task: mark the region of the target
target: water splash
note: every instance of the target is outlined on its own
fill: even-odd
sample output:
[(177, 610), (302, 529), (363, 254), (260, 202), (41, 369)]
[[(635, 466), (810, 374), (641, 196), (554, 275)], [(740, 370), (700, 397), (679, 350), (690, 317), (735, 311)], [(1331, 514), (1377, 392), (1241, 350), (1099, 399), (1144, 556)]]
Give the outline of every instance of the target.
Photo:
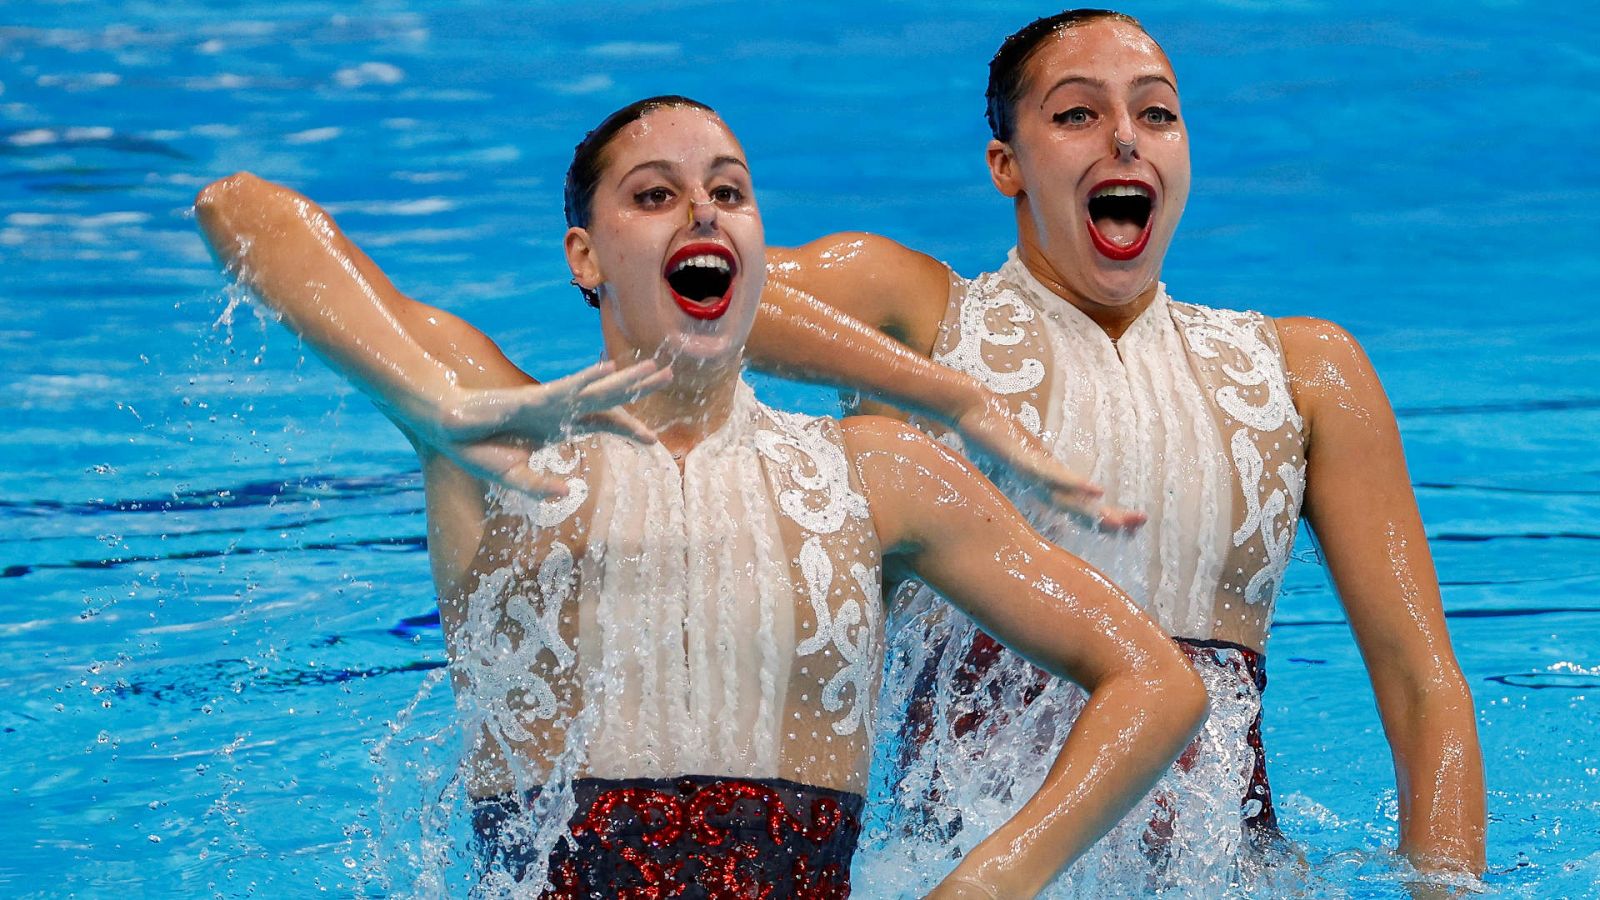
[[(982, 635), (969, 619), (952, 613), (933, 592), (920, 588), (903, 599), (880, 707), (879, 733), (891, 736), (881, 744), (874, 768), (867, 823), (856, 870), (862, 896), (891, 896), (890, 891), (926, 892), (982, 839), (1012, 815), (1042, 782), (1050, 764), (1087, 699), (1083, 690), (1065, 681), (1047, 678), (1013, 654), (1002, 654), (990, 665), (972, 665), (974, 641)], [(1040, 895), (1048, 898), (1143, 896), (1260, 896), (1304, 878), (1291, 848), (1254, 849), (1241, 826), (1241, 798), (1247, 797), (1254, 757), (1246, 738), (1260, 708), (1260, 693), (1241, 665), (1198, 666), (1211, 700), (1211, 713), (1197, 739), (1198, 749), (1172, 768), (1117, 826)]]

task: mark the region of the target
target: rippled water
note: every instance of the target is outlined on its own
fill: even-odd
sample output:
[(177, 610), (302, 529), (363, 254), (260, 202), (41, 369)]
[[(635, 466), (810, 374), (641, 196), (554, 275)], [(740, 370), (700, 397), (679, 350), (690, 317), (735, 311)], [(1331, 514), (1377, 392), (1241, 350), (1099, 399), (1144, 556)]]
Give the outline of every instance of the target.
[[(7, 3), (0, 18), (0, 457), (0, 630), (11, 665), (0, 679), (6, 841), (0, 844), (0, 893), (238, 894), (293, 883), (348, 893), (370, 887), (379, 798), (427, 788), (385, 779), (372, 752), (442, 658), (426, 567), (419, 480), (404, 440), (285, 336), (229, 302), (186, 213), (190, 196), (205, 180), (245, 167), (322, 199), (405, 290), (476, 321), (538, 376), (562, 373), (597, 353), (591, 314), (564, 281), (558, 184), (573, 142), (608, 110), (644, 94), (678, 90), (717, 105), (747, 144), (775, 244), (848, 227), (881, 231), (941, 256), (969, 274), (998, 263), (1010, 241), (1009, 213), (981, 170), (983, 65), (1003, 34), (1046, 9), (1022, 4), (765, 7), (700, 3), (517, 4), (385, 0), (352, 12), (327, 3), (240, 3), (225, 15), (201, 3)], [(1181, 79), (1195, 150), (1195, 190), (1166, 277), (1178, 299), (1334, 318), (1365, 342), (1397, 405), (1458, 648), (1477, 698), (1491, 790), (1490, 886), (1511, 897), (1594, 896), (1600, 871), (1594, 698), (1600, 697), (1600, 315), (1594, 311), (1600, 142), (1593, 124), (1600, 27), (1584, 5), (1147, 2), (1132, 8), (1169, 47)], [(1304, 561), (1292, 569), (1270, 648), (1266, 738), (1283, 824), (1312, 862), (1317, 896), (1401, 896), (1380, 850), (1395, 840), (1393, 776), (1359, 658), (1319, 569)], [(765, 381), (767, 398), (815, 412), (830, 408), (826, 392)], [(448, 692), (438, 691), (410, 715), (448, 716)], [(389, 860), (395, 885), (406, 884), (405, 860)]]

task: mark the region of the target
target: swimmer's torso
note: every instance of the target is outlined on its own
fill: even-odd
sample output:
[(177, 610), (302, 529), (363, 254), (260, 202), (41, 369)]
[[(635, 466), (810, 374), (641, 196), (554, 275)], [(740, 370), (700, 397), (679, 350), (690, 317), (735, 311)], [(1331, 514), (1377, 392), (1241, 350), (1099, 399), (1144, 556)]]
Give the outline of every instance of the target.
[(1059, 461), (1105, 488), (1105, 502), (1146, 512), (1150, 520), (1133, 535), (1096, 534), (997, 478), (1034, 524), (1055, 541), (1108, 574), (1175, 636), (1223, 640), (1259, 649), (1265, 641), (1277, 592), (1295, 535), (1303, 492), (1305, 467), (1303, 421), (1293, 405), (1275, 325), (1264, 316), (1177, 303), (1160, 290), (1155, 301), (1114, 344), (1094, 322), (1039, 283), (1013, 253), (1000, 271), (957, 283), (933, 353), (934, 360), (972, 375), (1005, 399), (1022, 421), (1051, 444)]
[(533, 465), (568, 478), (569, 496), (540, 503), (507, 494), (494, 503), (473, 576), (461, 599), (443, 605), (458, 695), (471, 721), (482, 723), (472, 764), (476, 794), (542, 783), (557, 756), (575, 753), (576, 774), (604, 778), (670, 777), (684, 774), (784, 779), (860, 793), (870, 759), (872, 718), (882, 661), (881, 556), (858, 477), (845, 454), (835, 421), (787, 415), (765, 408), (742, 383), (729, 421), (688, 453), (682, 469), (662, 445), (642, 446), (609, 436), (574, 441), (536, 453)]

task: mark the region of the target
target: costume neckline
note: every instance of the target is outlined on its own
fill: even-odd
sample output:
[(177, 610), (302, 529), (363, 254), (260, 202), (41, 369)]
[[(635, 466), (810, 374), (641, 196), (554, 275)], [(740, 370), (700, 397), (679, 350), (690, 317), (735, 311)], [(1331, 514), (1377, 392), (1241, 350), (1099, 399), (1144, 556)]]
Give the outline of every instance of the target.
[(1129, 325), (1118, 338), (1113, 338), (1095, 321), (1075, 305), (1052, 290), (1038, 279), (1021, 260), (1017, 248), (1013, 247), (1008, 252), (1006, 262), (999, 272), (1020, 289), (1037, 311), (1065, 325), (1096, 336), (1115, 352), (1136, 344), (1146, 334), (1157, 328), (1162, 320), (1168, 318), (1169, 297), (1164, 282), (1158, 282), (1155, 298)]
[(665, 445), (659, 442), (649, 446), (655, 455), (672, 463), (675, 469), (681, 461), (685, 469), (685, 475), (690, 461), (706, 454), (716, 454), (743, 441), (758, 417), (762, 405), (745, 379), (739, 375), (726, 419), (716, 429), (710, 432), (680, 457), (672, 453)]

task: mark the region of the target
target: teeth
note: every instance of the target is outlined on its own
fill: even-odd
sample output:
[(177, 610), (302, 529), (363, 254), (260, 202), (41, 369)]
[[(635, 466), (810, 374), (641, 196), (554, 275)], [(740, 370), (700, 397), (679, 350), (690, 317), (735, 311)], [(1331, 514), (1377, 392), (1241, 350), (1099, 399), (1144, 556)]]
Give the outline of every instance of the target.
[(1136, 185), (1111, 185), (1094, 192), (1091, 198), (1108, 197), (1150, 197), (1150, 192), (1142, 186)]
[(684, 259), (672, 268), (670, 272), (675, 273), (689, 267), (695, 267), (713, 269), (720, 271), (725, 274), (730, 272), (731, 268), (727, 260), (714, 254), (701, 254)]

